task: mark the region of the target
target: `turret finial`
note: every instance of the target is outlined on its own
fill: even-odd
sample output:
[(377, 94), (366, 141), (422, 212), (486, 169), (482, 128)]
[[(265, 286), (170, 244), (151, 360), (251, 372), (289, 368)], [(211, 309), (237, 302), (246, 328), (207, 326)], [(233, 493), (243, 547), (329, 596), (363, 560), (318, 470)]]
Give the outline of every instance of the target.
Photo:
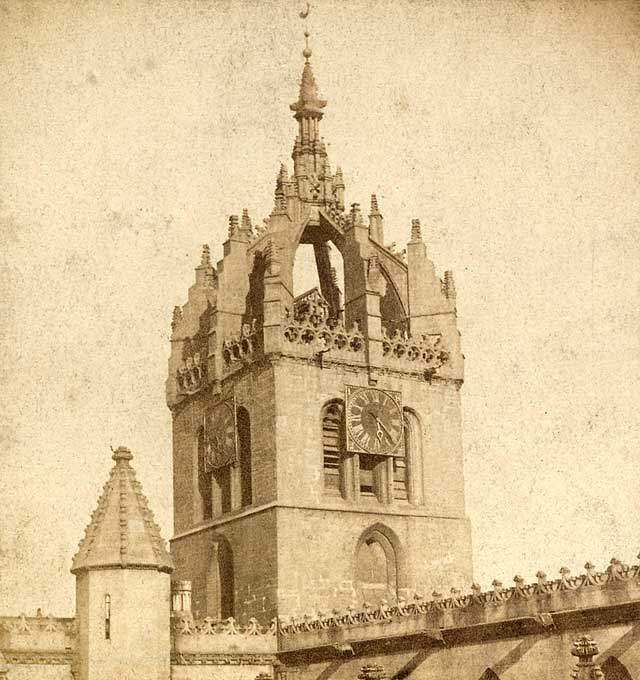
[(239, 229), (239, 219), (238, 215), (231, 215), (229, 218), (228, 236), (232, 239), (237, 237)]
[(201, 266), (210, 266), (211, 263), (210, 258), (210, 248), (208, 244), (203, 244), (202, 249), (201, 262)]
[(421, 227), (419, 219), (412, 219), (411, 230), (411, 241), (418, 241), (422, 240)]
[(128, 448), (120, 446), (113, 452), (112, 459), (116, 461), (116, 462), (121, 461), (127, 461), (132, 460), (133, 456)]
[(242, 213), (241, 220), (241, 224), (240, 231), (249, 237), (253, 235), (253, 226), (247, 208), (243, 208)]

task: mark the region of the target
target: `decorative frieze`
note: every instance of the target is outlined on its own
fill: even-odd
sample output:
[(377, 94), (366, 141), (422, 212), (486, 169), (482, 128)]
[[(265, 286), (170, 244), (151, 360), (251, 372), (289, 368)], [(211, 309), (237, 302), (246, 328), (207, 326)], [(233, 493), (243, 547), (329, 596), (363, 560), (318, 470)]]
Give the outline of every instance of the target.
[(347, 229), (350, 224), (350, 218), (342, 212), (336, 204), (328, 203), (323, 206), (327, 216), (333, 224), (339, 227), (343, 230)]
[(202, 388), (206, 381), (206, 367), (207, 345), (206, 336), (197, 335), (192, 338), (187, 338), (183, 341), (182, 356), (182, 362), (177, 371), (176, 380), (177, 378), (178, 391), (183, 394), (193, 394)]
[(227, 366), (231, 366), (235, 362), (243, 361), (244, 362), (251, 361), (258, 347), (258, 337), (257, 320), (253, 319), (251, 324), (243, 323), (240, 335), (223, 340), (223, 348), (222, 352), (224, 361)]
[(293, 315), (288, 311), (284, 331), (284, 337), (290, 344), (311, 346), (318, 353), (328, 352), (332, 350), (338, 350), (357, 353), (364, 351), (364, 337), (356, 322), (348, 331), (340, 319), (329, 316), (329, 304), (316, 288), (298, 297), (294, 302)]
[(6, 663), (12, 665), (40, 665), (44, 666), (55, 665), (71, 665), (73, 660), (73, 654), (69, 652), (43, 651), (3, 650), (3, 655)]
[(269, 626), (263, 626), (254, 618), (250, 618), (246, 626), (242, 626), (232, 617), (222, 620), (218, 620), (208, 617), (201, 620), (194, 620), (188, 617), (180, 618), (174, 623), (173, 629), (174, 635), (202, 635), (209, 636), (213, 635), (236, 636), (252, 637), (261, 636), (267, 636), (271, 637), (276, 636), (277, 624), (274, 618)]
[(275, 655), (266, 654), (224, 653), (173, 653), (171, 656), (171, 665), (231, 665), (254, 666), (273, 666), (277, 660)]
[(397, 329), (390, 338), (383, 327), (382, 341), (383, 359), (402, 362), (422, 371), (434, 373), (449, 361), (449, 352), (441, 345), (442, 339), (441, 334), (422, 334), (419, 338), (415, 338)]
[(203, 384), (204, 370), (204, 366), (200, 354), (196, 352), (191, 356), (187, 357), (182, 366), (178, 369), (177, 376), (178, 388), (181, 393), (191, 394), (199, 390)]
[(0, 617), (0, 628), (10, 633), (25, 635), (35, 635), (42, 632), (53, 633), (51, 632), (62, 633), (71, 636), (75, 635), (75, 624), (74, 619), (68, 618), (56, 618), (49, 616), (38, 615), (34, 617), (27, 617), (24, 613), (16, 617)]
[(290, 618), (286, 620), (281, 617), (279, 623), (279, 633), (285, 637), (306, 632), (384, 622), (435, 612), (464, 609), (472, 606), (493, 607), (517, 601), (549, 596), (556, 593), (573, 592), (595, 588), (606, 588), (618, 583), (635, 581), (640, 583), (640, 565), (629, 566), (612, 557), (608, 568), (603, 572), (596, 572), (590, 561), (585, 564), (586, 573), (574, 577), (566, 567), (560, 568), (560, 579), (548, 580), (544, 572), (537, 572), (537, 582), (525, 585), (521, 575), (514, 576), (514, 587), (505, 588), (499, 580), (493, 581), (491, 590), (483, 592), (479, 585), (473, 583), (470, 594), (462, 594), (456, 589), (452, 589), (449, 597), (445, 598), (441, 593), (434, 591), (429, 602), (417, 593), (412, 603), (400, 598), (394, 605), (384, 601), (375, 607), (367, 603), (360, 609), (350, 607), (344, 612), (334, 611), (330, 614), (321, 613)]

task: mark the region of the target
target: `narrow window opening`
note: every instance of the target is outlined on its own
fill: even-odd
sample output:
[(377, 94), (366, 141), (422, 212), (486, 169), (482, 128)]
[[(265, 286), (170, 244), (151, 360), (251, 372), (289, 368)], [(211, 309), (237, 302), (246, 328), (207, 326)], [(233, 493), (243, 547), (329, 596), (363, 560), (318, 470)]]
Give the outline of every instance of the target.
[(198, 487), (200, 495), (203, 519), (210, 519), (212, 516), (212, 498), (211, 475), (206, 469), (205, 460), (206, 450), (204, 438), (204, 432), (202, 428), (198, 432), (197, 442), (198, 468)]
[(343, 410), (341, 402), (334, 402), (325, 407), (323, 421), (323, 464), (324, 488), (326, 493), (336, 495), (341, 494), (341, 458), (343, 446), (343, 433), (342, 420)]
[(240, 465), (241, 499), (241, 506), (246, 506), (251, 505), (253, 501), (252, 492), (252, 465), (251, 432), (250, 417), (248, 411), (244, 408), (237, 409), (237, 422)]
[(214, 478), (218, 487), (220, 496), (220, 512), (223, 514), (231, 511), (231, 482), (230, 465), (219, 468), (214, 474)]
[(403, 457), (393, 457), (393, 499), (404, 501), (408, 500), (407, 485), (407, 480), (406, 459)]
[(111, 638), (111, 599), (109, 594), (106, 594), (104, 598), (104, 627), (105, 639), (110, 640)]

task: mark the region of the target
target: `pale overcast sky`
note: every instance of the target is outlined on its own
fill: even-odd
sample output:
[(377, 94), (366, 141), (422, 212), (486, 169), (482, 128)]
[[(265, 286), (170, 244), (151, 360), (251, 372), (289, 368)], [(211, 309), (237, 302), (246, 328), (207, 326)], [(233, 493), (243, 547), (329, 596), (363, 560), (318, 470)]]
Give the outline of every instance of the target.
[[(640, 354), (640, 4), (633, 2), (522, 1), (318, 2), (310, 15), (314, 70), (328, 104), (322, 127), (332, 164), (343, 166), (348, 204), (377, 192), (389, 239), (405, 244), (413, 217), (420, 217), (436, 270), (454, 269), (467, 377), (463, 395), (467, 503), (473, 526), (475, 578), (486, 588), (495, 576), (509, 586), (516, 572), (532, 581), (538, 568), (555, 577), (562, 564), (577, 572), (588, 558), (603, 569), (612, 555), (631, 562), (639, 552)], [(150, 1), (38, 2), (0, 1), (0, 206), (4, 263), (2, 278), (2, 431), (0, 494), (0, 613), (73, 613), (72, 557), (111, 466), (109, 446), (127, 445), (134, 451), (134, 465), (166, 538), (171, 537), (171, 433), (164, 393), (172, 307), (183, 303), (204, 241), (219, 258), (229, 215), (247, 207), (256, 222), (270, 212), (277, 168), (290, 155), (296, 127), (287, 105), (296, 99), (302, 64), (302, 3)]]

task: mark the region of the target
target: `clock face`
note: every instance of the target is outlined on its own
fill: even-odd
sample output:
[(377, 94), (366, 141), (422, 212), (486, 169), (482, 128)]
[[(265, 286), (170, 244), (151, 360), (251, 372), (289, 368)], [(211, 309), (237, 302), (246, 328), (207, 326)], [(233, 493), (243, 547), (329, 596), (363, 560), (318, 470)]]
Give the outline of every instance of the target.
[(392, 455), (397, 450), (403, 435), (403, 423), (400, 393), (370, 388), (362, 388), (347, 386), (346, 405), (346, 419), (349, 449), (373, 454)]
[(204, 462), (205, 471), (210, 471), (236, 462), (236, 439), (235, 412), (233, 400), (217, 404), (205, 417), (205, 447)]

